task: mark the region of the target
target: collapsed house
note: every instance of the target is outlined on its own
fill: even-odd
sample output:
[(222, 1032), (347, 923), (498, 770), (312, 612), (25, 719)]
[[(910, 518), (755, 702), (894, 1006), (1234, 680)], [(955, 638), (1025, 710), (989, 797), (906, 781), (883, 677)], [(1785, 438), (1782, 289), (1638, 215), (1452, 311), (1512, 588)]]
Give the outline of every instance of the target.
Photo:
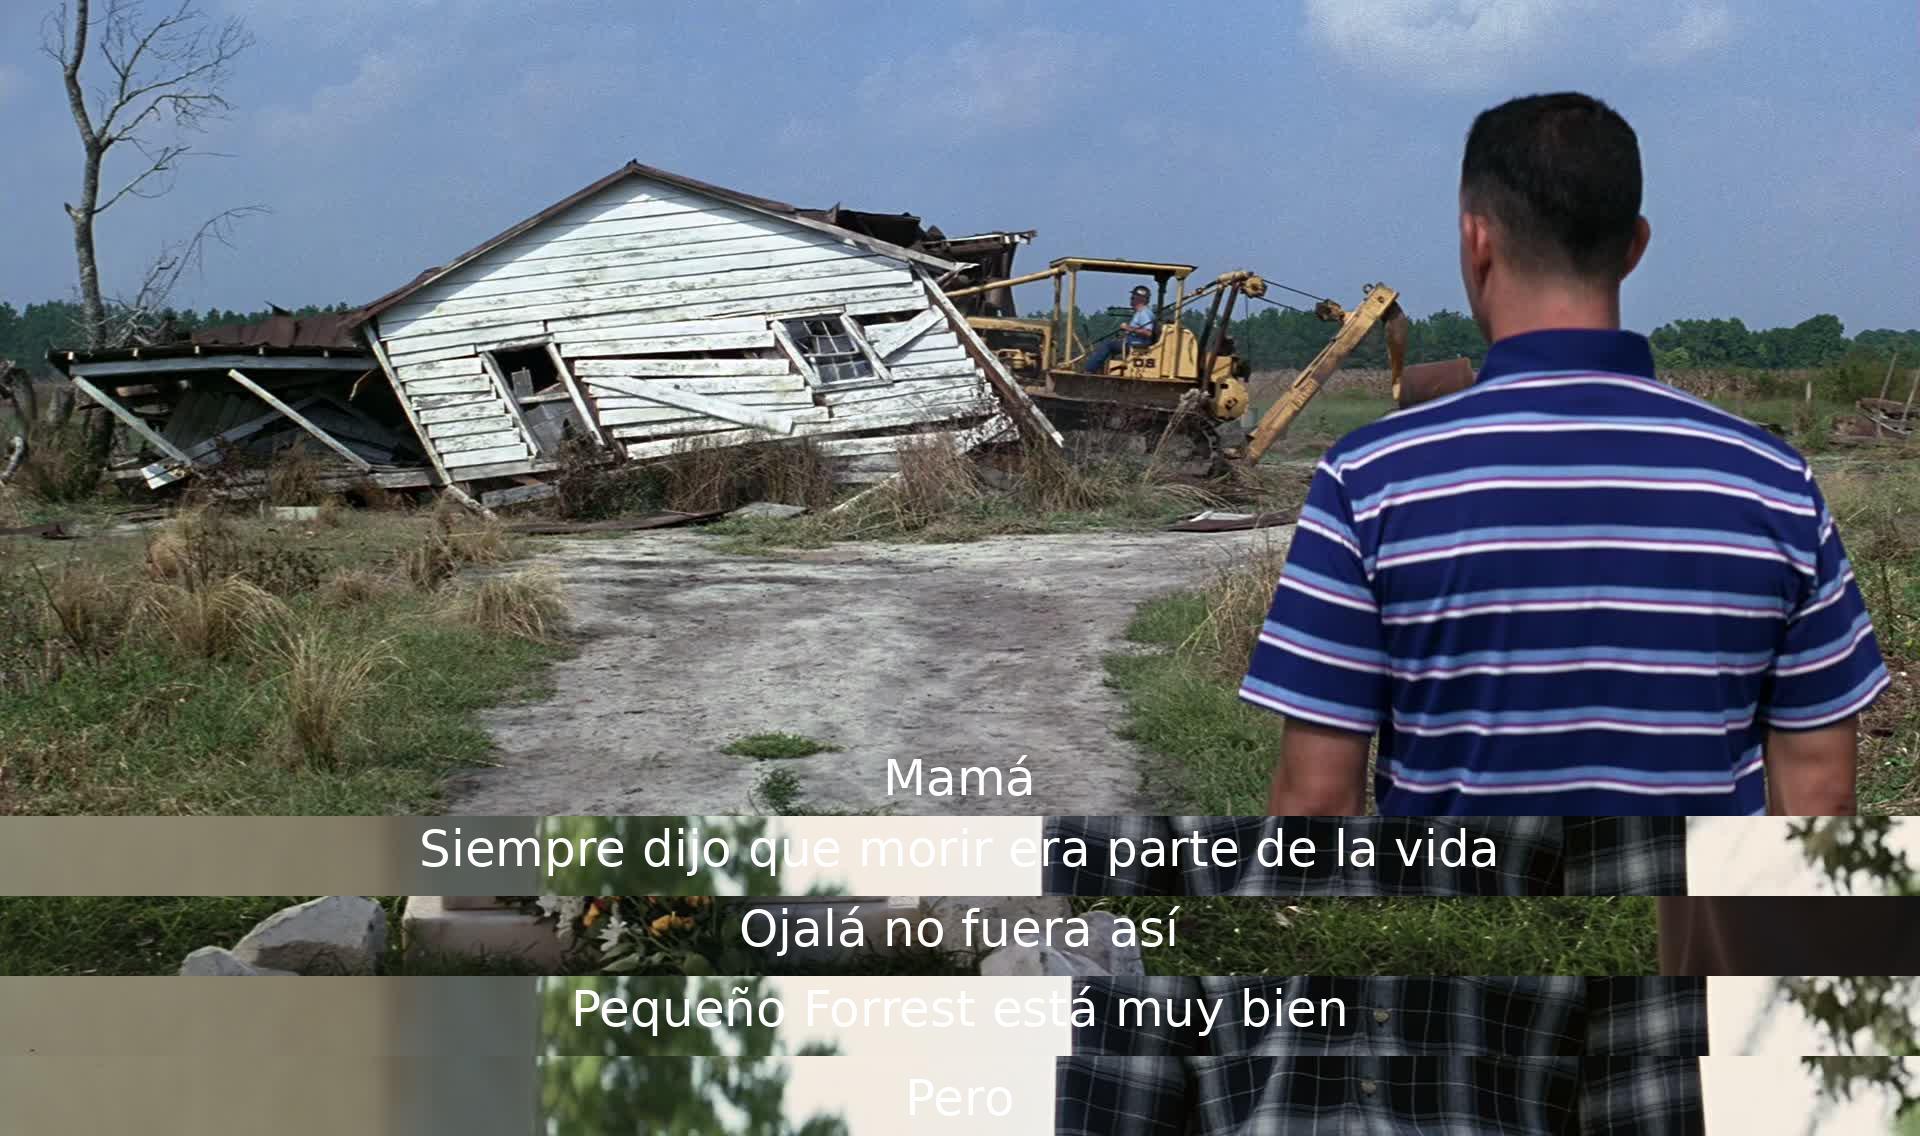
[(492, 503), (537, 495), (542, 476), (561, 467), (564, 446), (585, 444), (609, 460), (645, 461), (700, 447), (807, 438), (845, 481), (889, 477), (903, 439), (944, 436), (963, 450), (1011, 436), (1018, 421), (1057, 442), (1058, 437), (965, 316), (997, 313), (1012, 300), (989, 292), (968, 298), (965, 313), (942, 289), (1004, 277), (1028, 232), (949, 238), (912, 216), (802, 209), (630, 163), (357, 311), (279, 329), (219, 329), (228, 339), (103, 353), (56, 352), (50, 357), (87, 394), (117, 414), (160, 459), (137, 466), (147, 485), (166, 485), (232, 445), (272, 446), (268, 431), (298, 430), (349, 466), (385, 485), (431, 483)]
[(208, 327), (162, 342), (94, 351), (56, 350), (47, 357), (81, 393), (116, 416), (141, 443), (139, 455), (111, 471), (118, 481), (139, 481), (154, 490), (217, 468), (241, 490), (265, 483), (260, 471), (270, 457), (293, 441), (309, 442), (353, 474), (393, 490), (430, 485), (422, 449), (412, 434), (398, 400), (380, 377), (372, 355), (345, 315), (275, 316), (259, 323)]

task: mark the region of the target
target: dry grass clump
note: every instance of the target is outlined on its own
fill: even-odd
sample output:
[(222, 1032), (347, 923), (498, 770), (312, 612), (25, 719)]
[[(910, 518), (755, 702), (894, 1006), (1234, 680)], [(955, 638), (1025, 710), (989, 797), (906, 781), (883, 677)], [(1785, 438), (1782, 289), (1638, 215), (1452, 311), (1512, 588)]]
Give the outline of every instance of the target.
[(934, 435), (903, 440), (897, 450), (898, 476), (889, 486), (893, 511), (901, 517), (903, 528), (921, 528), (934, 517), (979, 500), (987, 493), (975, 465), (945, 436)]
[(1273, 599), (1286, 556), (1286, 545), (1269, 540), (1260, 539), (1219, 566), (1203, 590), (1206, 614), (1179, 648), (1218, 673), (1236, 679), (1245, 669)]
[[(87, 429), (82, 417), (77, 415), (61, 425), (36, 424), (27, 431), (29, 450), (8, 485), (27, 495), (49, 503), (82, 501), (98, 492), (102, 469), (88, 452)], [(0, 438), (0, 461), (4, 461), (4, 455), (12, 434)]]
[(314, 626), (287, 629), (269, 648), (265, 659), (277, 669), (270, 688), (280, 710), (277, 720), (281, 748), (287, 760), (300, 767), (337, 769), (359, 735), (354, 726), (355, 716), (381, 682), (380, 672), (399, 660), (386, 640), (351, 642)]
[(400, 574), (412, 585), (422, 590), (432, 590), (447, 582), (459, 569), (468, 565), (493, 565), (508, 559), (509, 551), (506, 534), (495, 522), (469, 522), (463, 514), (442, 506), (433, 513), (433, 523), (421, 540), (401, 553), (399, 559)]
[(288, 624), (293, 616), (286, 604), (250, 580), (237, 575), (190, 586), (171, 582), (150, 582), (134, 589), (133, 622), (140, 632), (165, 641), (184, 654), (207, 660), (231, 655), (272, 637)]
[(663, 506), (676, 511), (703, 513), (726, 511), (757, 500), (817, 507), (830, 503), (834, 494), (831, 462), (809, 439), (769, 440), (749, 445), (717, 445), (697, 436), (681, 440), (669, 457), (646, 467), (658, 471)]
[(146, 552), (147, 574), (155, 581), (189, 586), (228, 574), (227, 570), (238, 558), (239, 540), (235, 526), (225, 515), (206, 505), (198, 505), (181, 510), (150, 538)]
[(403, 587), (403, 582), (388, 574), (366, 568), (343, 568), (335, 572), (322, 581), (317, 592), (319, 602), (326, 607), (336, 609), (354, 608), (378, 601), (392, 595)]
[(548, 643), (557, 639), (566, 626), (567, 610), (559, 580), (550, 570), (529, 569), (510, 574), (493, 576), (461, 586), (447, 594), (443, 608), (447, 616), (487, 631), (510, 635), (533, 642)]
[(300, 440), (274, 452), (266, 469), (267, 503), (278, 506), (309, 506), (321, 504), (327, 495), (323, 486), (324, 472), (321, 459)]
[(40, 621), (45, 638), (57, 637), (76, 654), (96, 659), (107, 657), (115, 649), (126, 631), (132, 608), (128, 591), (92, 564), (71, 560), (49, 575), (37, 569), (33, 570), (44, 601)]

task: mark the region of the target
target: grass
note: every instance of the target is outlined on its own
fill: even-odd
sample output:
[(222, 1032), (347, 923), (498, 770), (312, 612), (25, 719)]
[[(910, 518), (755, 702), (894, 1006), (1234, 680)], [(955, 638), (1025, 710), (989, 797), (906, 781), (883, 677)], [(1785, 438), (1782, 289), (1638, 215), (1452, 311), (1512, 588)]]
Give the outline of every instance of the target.
[(1319, 975), (1650, 975), (1658, 973), (1653, 899), (1645, 897), (1535, 897), (1270, 899), (1243, 897), (1126, 898), (1076, 899), (1078, 910), (1103, 910), (1134, 919), (1163, 916), (1178, 902), (1178, 937), (1172, 945), (1144, 950), (1146, 969), (1153, 974), (1230, 976)]
[(189, 509), (155, 533), (92, 536), (59, 546), (13, 540), (0, 549), (0, 814), (403, 814), (435, 811), (439, 783), (450, 771), (487, 762), (492, 741), (475, 720), (477, 710), (537, 691), (545, 664), (562, 654), (561, 609), (553, 582), (515, 572), (468, 579), (518, 552), (499, 529), (445, 513), (334, 510), (324, 521), (290, 523)]
[(740, 737), (722, 748), (722, 753), (764, 760), (802, 758), (825, 752), (837, 752), (842, 747), (803, 735), (784, 732), (764, 732)]
[(903, 543), (955, 543), (1008, 535), (1058, 534), (1093, 531), (1148, 531), (1202, 510), (1228, 506), (1279, 512), (1298, 507), (1305, 495), (1305, 472), (1275, 468), (1235, 482), (1195, 482), (1152, 460), (1117, 458), (1077, 465), (1044, 448), (1031, 448), (988, 471), (952, 452), (951, 447), (929, 442), (902, 448), (900, 477), (849, 498), (836, 508), (793, 518), (732, 518), (707, 526), (706, 532), (723, 538), (722, 550), (743, 555), (767, 555), (789, 550), (819, 548), (841, 541), (862, 540)]

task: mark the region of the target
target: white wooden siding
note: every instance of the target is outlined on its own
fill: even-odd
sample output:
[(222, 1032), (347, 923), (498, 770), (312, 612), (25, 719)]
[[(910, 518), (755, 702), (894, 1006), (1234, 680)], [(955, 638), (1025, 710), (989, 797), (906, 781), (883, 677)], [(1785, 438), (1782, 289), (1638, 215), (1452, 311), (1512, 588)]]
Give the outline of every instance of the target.
[[(761, 436), (740, 422), (792, 423), (794, 435), (827, 438), (926, 427), (958, 428), (998, 410), (989, 385), (925, 290), (923, 274), (913, 266), (801, 225), (642, 178), (630, 177), (476, 258), (381, 314), (376, 326), (398, 380), (436, 451), (455, 477), (499, 474), (532, 464), (536, 451), (480, 354), (505, 345), (552, 342), (577, 379), (599, 425), (634, 457), (659, 456), (694, 436), (725, 445)], [(775, 348), (768, 321), (774, 317), (839, 311), (862, 321), (896, 382), (848, 389), (813, 389)], [(855, 452), (862, 456), (891, 452), (899, 437), (867, 437)]]

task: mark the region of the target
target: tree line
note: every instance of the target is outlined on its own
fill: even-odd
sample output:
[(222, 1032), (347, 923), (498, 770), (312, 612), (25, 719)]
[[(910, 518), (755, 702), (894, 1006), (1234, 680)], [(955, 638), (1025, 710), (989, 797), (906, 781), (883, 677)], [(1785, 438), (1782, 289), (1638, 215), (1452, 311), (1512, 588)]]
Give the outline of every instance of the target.
[[(0, 359), (9, 359), (38, 378), (50, 378), (55, 373), (45, 360), (50, 348), (83, 348), (86, 342), (84, 305), (76, 301), (53, 300), (18, 308), (0, 301)], [(211, 307), (202, 312), (168, 308), (158, 314), (162, 323), (170, 323), (177, 334), (184, 336), (199, 328), (262, 321), (275, 313), (271, 308), (246, 312)], [(291, 310), (298, 317), (350, 311), (355, 305), (340, 303), (328, 305), (309, 305)]]
[[(1649, 336), (1659, 368), (1794, 369), (1824, 367), (1853, 355), (1871, 355), (1885, 361), (1896, 355), (1912, 364), (1920, 364), (1920, 330), (1869, 329), (1848, 338), (1838, 317), (1822, 313), (1790, 327), (1751, 329), (1739, 318), (1676, 320), (1656, 328)], [(1332, 337), (1334, 325), (1303, 311), (1268, 308), (1234, 322), (1231, 333), (1239, 353), (1257, 370), (1304, 368)], [(1443, 309), (1409, 321), (1408, 363), (1440, 361), (1465, 356), (1477, 366), (1483, 361), (1487, 345), (1471, 317), (1455, 311)], [(1346, 367), (1372, 369), (1387, 367), (1385, 337), (1371, 334), (1347, 359)], [(1096, 338), (1116, 330), (1124, 320), (1113, 312), (1080, 313), (1077, 328), (1083, 337)], [(1181, 322), (1199, 332), (1202, 314), (1186, 312)], [(1043, 311), (1032, 318), (1047, 318)]]
[[(1675, 320), (1649, 334), (1660, 368), (1799, 369), (1827, 366), (1853, 354), (1902, 359), (1920, 365), (1920, 330), (1867, 329), (1848, 338), (1838, 317), (1822, 313), (1790, 327), (1751, 329), (1739, 318)], [(1230, 332), (1238, 350), (1256, 370), (1304, 368), (1331, 338), (1335, 326), (1306, 312), (1268, 308), (1234, 321)], [(0, 359), (10, 359), (38, 377), (52, 376), (44, 358), (50, 347), (72, 347), (84, 342), (82, 304), (67, 300), (51, 300), (18, 308), (0, 301)], [(1479, 365), (1487, 346), (1470, 316), (1443, 309), (1410, 321), (1408, 361), (1416, 363), (1466, 357)], [(210, 308), (200, 312), (168, 309), (164, 314), (180, 335), (202, 327), (267, 319), (271, 309), (250, 311)], [(1370, 335), (1344, 364), (1354, 368), (1384, 368), (1387, 364), (1384, 336)], [(1112, 332), (1124, 321), (1109, 311), (1080, 312), (1078, 332), (1087, 341)], [(295, 316), (349, 311), (353, 305), (340, 303), (294, 308)], [(1203, 315), (1189, 310), (1182, 322), (1198, 333)]]

